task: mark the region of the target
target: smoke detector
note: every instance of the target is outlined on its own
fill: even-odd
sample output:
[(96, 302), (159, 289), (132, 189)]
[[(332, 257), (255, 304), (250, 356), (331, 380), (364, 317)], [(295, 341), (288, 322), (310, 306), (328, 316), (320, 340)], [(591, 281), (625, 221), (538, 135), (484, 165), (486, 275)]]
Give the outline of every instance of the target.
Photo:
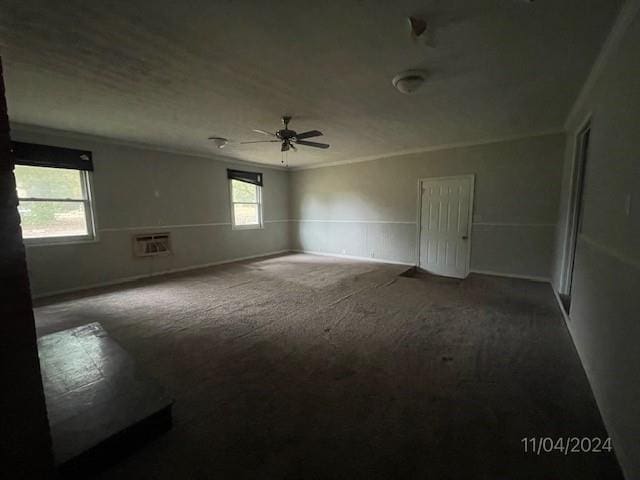
[(419, 70), (409, 70), (402, 72), (395, 76), (392, 81), (393, 86), (399, 91), (404, 94), (414, 94), (422, 85), (426, 78), (426, 72)]

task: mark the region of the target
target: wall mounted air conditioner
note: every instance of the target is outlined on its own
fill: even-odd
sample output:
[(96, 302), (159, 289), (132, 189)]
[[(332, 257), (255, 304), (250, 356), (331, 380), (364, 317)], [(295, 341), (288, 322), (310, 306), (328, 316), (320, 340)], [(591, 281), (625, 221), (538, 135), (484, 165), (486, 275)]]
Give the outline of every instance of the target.
[(135, 235), (133, 241), (134, 255), (139, 257), (154, 256), (163, 256), (172, 254), (171, 253), (170, 233), (152, 233), (154, 234)]

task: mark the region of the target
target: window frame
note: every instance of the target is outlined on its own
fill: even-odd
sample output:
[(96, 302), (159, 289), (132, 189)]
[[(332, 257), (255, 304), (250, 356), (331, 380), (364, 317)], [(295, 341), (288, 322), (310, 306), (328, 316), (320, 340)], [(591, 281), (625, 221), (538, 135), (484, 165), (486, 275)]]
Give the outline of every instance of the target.
[[(262, 186), (250, 183), (256, 187), (256, 202), (234, 202), (233, 193), (233, 181), (241, 181), (229, 177), (228, 182), (230, 205), (231, 224), (233, 230), (247, 230), (264, 229), (263, 216)], [(236, 224), (234, 204), (256, 204), (258, 207), (258, 224), (240, 225)], [(243, 183), (249, 183), (248, 181)]]
[[(81, 243), (94, 243), (98, 241), (98, 233), (95, 214), (95, 205), (92, 172), (91, 170), (70, 169), (79, 172), (80, 176), (83, 199), (79, 200), (74, 199), (52, 198), (26, 197), (19, 197), (16, 192), (18, 203), (30, 201), (31, 202), (59, 202), (82, 203), (84, 207), (85, 219), (87, 226), (87, 234), (83, 235), (63, 235), (36, 237), (22, 238), (23, 242), (26, 246), (36, 246), (57, 245)], [(52, 168), (43, 166), (29, 165), (34, 168)], [(15, 169), (13, 174), (16, 175)]]

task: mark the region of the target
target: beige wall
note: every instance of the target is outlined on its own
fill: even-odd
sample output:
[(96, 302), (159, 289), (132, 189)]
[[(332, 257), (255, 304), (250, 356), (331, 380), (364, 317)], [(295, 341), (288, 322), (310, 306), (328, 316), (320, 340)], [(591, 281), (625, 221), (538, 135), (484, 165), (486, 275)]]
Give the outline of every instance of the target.
[[(266, 184), (263, 190), (265, 229), (242, 231), (231, 229), (226, 167), (253, 168), (216, 159), (202, 158), (114, 144), (88, 136), (69, 135), (51, 131), (14, 128), (13, 139), (90, 150), (94, 156), (93, 180), (98, 237), (97, 242), (29, 247), (27, 251), (33, 291), (36, 296), (184, 268), (289, 249), (296, 249), (357, 256), (414, 264), (416, 251), (417, 178), (472, 173), (476, 173), (476, 191), (472, 246), (472, 268), (476, 270), (548, 278), (555, 222), (563, 135), (551, 135), (405, 156), (347, 165), (290, 172), (262, 167)], [(174, 256), (138, 259), (131, 254), (131, 239), (133, 234), (157, 231), (171, 231)]]
[(434, 151), (337, 166), (293, 171), (290, 178), (292, 229), (292, 245), (294, 249), (374, 258), (412, 264), (416, 262), (416, 243), (417, 187), (419, 178), (466, 174), (473, 173), (476, 177), (471, 266), (473, 270), (545, 278), (549, 278), (556, 223), (564, 146), (564, 134), (555, 134), (467, 147)]
[(602, 415), (627, 478), (640, 478), (640, 334), (640, 85), (640, 56), (637, 49), (640, 44), (640, 17), (636, 0), (635, 16), (629, 15), (633, 20), (619, 44), (613, 49), (598, 78), (585, 97), (571, 123), (565, 162), (561, 207), (553, 275), (554, 287), (559, 290), (562, 269), (574, 139), (582, 123), (591, 115), (591, 135), (585, 182), (582, 233), (578, 236), (569, 328), (591, 384)]
[[(21, 130), (17, 128), (12, 131), (13, 140), (92, 150), (94, 162), (93, 181), (98, 238), (96, 242), (27, 247), (27, 255), (33, 294), (38, 295), (116, 281), (127, 278), (284, 250), (288, 248), (289, 239), (287, 219), (289, 215), (287, 171), (224, 162), (219, 159), (189, 156), (112, 144), (90, 137), (61, 135), (56, 132)], [(262, 171), (264, 175), (263, 199), (265, 224), (263, 230), (231, 230), (229, 195), (226, 167)], [(142, 258), (132, 256), (132, 235), (154, 231), (171, 231), (174, 254), (166, 257)]]

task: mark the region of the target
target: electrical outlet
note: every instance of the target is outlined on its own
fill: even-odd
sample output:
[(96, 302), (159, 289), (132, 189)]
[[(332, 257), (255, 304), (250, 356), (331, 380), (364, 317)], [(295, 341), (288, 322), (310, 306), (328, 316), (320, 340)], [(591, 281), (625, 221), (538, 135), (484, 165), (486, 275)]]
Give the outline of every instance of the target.
[(370, 257), (373, 258), (375, 257), (375, 255), (374, 251), (371, 251), (370, 253)]

